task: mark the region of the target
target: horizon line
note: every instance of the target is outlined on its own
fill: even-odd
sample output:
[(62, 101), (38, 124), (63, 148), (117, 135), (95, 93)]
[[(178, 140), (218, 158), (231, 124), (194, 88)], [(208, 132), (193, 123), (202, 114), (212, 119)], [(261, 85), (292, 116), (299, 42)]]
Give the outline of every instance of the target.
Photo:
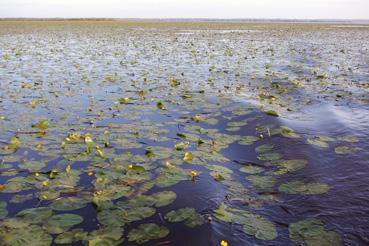
[(343, 19), (335, 18), (261, 18), (263, 17), (257, 18), (213, 18), (201, 17), (197, 18), (191, 17), (181, 17), (177, 18), (167, 17), (169, 18), (163, 17), (155, 17), (149, 18), (145, 17), (123, 18), (125, 17), (120, 18), (108, 17), (0, 17), (0, 20), (113, 20), (153, 20), (157, 21), (168, 20), (196, 20), (219, 21), (368, 21), (369, 23), (369, 19), (357, 18), (341, 18)]

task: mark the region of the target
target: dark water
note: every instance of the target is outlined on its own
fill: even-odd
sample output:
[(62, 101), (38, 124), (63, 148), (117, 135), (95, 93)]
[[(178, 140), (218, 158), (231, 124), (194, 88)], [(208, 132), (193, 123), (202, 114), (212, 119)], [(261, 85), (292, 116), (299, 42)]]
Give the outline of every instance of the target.
[[(0, 245), (9, 245), (6, 235), (22, 237), (22, 233), (7, 225), (11, 217), (24, 222), (16, 213), (28, 208), (48, 207), (63, 197), (76, 197), (84, 201), (83, 208), (67, 211), (53, 211), (53, 215), (70, 213), (82, 216), (84, 221), (66, 230), (82, 228), (89, 236), (67, 245), (91, 244), (91, 232), (100, 228), (111, 228), (96, 217), (101, 211), (115, 212), (118, 202), (133, 199), (141, 194), (148, 195), (163, 191), (174, 191), (177, 198), (170, 204), (156, 209), (153, 215), (121, 226), (122, 245), (138, 245), (127, 239), (127, 235), (141, 224), (154, 223), (169, 229), (169, 235), (151, 240), (141, 245), (219, 245), (223, 239), (230, 245), (326, 245), (292, 241), (288, 229), (290, 224), (310, 218), (319, 219), (324, 225), (325, 230), (335, 232), (342, 240), (342, 245), (369, 245), (369, 189), (367, 183), (369, 171), (369, 138), (368, 28), (342, 27), (326, 24), (268, 24), (232, 23), (198, 25), (192, 23), (160, 24), (160, 28), (152, 24), (131, 24), (115, 22), (51, 23), (46, 22), (25, 24), (2, 22), (0, 33), (0, 133), (2, 166), (0, 170), (0, 184), (4, 185), (0, 197), (7, 205), (7, 214), (0, 217)], [(240, 224), (221, 221), (214, 212), (221, 204), (261, 215), (273, 224), (278, 236), (272, 240), (262, 240), (244, 232)], [(255, 148), (264, 144), (274, 144), (273, 150), (266, 153), (279, 153), (284, 160), (306, 160), (306, 165), (279, 175), (273, 173), (279, 170), (277, 165), (261, 159)], [(202, 225), (190, 229), (184, 222), (172, 223), (164, 218), (168, 212), (187, 207), (193, 208), (204, 218)], [(320, 194), (290, 194), (280, 191), (279, 186), (292, 181), (326, 184), (329, 190)], [(114, 207), (97, 209), (93, 199), (98, 191), (107, 192), (111, 186), (117, 190), (125, 188), (120, 183), (128, 183), (130, 193), (109, 199)], [(167, 168), (167, 162), (183, 170), (188, 175), (176, 184), (160, 188), (158, 179)], [(60, 178), (66, 171), (68, 163), (80, 178), (70, 187), (62, 187), (54, 184), (49, 172), (55, 170)], [(267, 189), (260, 189), (247, 177), (252, 175), (272, 177), (276, 180)], [(90, 155), (85, 155), (85, 133), (90, 133), (94, 142), (100, 146), (105, 156), (100, 156), (94, 148)], [(18, 177), (30, 177), (25, 188), (9, 189), (9, 180)], [(217, 172), (226, 179), (215, 181), (208, 165), (218, 165), (229, 170)], [(263, 168), (262, 172), (255, 174), (239, 172), (246, 164)], [(135, 176), (126, 176), (130, 165), (142, 166), (146, 169)], [(277, 132), (280, 126), (290, 127), (298, 137), (289, 137)], [(117, 176), (102, 186), (97, 181), (103, 172)], [(32, 195), (28, 201), (16, 203), (10, 201), (15, 195)], [(55, 239), (60, 233), (49, 233), (47, 224), (43, 222), (35, 225)], [(12, 151), (6, 149), (13, 136), (22, 143)], [(243, 136), (253, 136), (258, 139), (246, 146), (239, 143)], [(308, 142), (320, 136), (329, 137), (320, 147)], [(65, 138), (78, 131), (82, 136), (80, 140), (68, 142)], [(158, 156), (151, 157), (145, 149), (150, 146), (165, 147), (154, 151)], [(47, 119), (48, 127), (40, 129), (31, 125)], [(174, 145), (186, 141), (186, 150), (175, 150)], [(185, 151), (194, 154), (193, 160), (183, 162)], [(31, 161), (46, 162), (38, 167), (23, 165)], [(13, 245), (38, 244), (33, 241), (18, 241)], [(280, 117), (275, 117), (265, 114), (269, 110), (277, 111)], [(246, 123), (233, 130), (230, 122)], [(336, 148), (344, 146), (348, 152), (340, 153)], [(111, 239), (107, 245), (115, 245), (118, 240)], [(192, 179), (191, 171), (196, 171), (199, 175)], [(67, 141), (67, 148), (60, 148), (63, 141)], [(198, 139), (203, 139), (206, 143), (198, 145)], [(192, 127), (201, 127), (206, 130), (198, 131)], [(50, 184), (43, 186), (44, 180), (49, 180)], [(197, 121), (193, 116), (204, 117)], [(162, 102), (165, 108), (157, 107)], [(185, 138), (176, 133), (185, 133)]]

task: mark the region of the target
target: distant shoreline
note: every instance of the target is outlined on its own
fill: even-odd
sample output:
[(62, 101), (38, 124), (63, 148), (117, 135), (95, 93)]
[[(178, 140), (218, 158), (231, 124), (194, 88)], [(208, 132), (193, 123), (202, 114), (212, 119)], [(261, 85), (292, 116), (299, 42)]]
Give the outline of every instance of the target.
[(227, 23), (312, 23), (335, 24), (361, 24), (369, 25), (369, 20), (361, 19), (220, 19), (198, 18), (0, 18), (0, 21), (126, 21), (159, 22), (204, 22)]

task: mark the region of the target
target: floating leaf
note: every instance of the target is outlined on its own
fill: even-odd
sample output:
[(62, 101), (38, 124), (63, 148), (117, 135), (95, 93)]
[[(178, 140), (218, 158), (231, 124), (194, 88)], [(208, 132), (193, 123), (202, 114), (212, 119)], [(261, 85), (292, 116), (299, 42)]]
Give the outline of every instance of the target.
[(170, 222), (178, 222), (185, 221), (185, 224), (191, 228), (196, 226), (201, 225), (204, 223), (204, 219), (198, 214), (194, 208), (183, 208), (175, 211), (173, 210), (168, 213), (165, 215), (165, 219), (169, 221)]
[(53, 238), (48, 234), (40, 227), (36, 225), (27, 225), (29, 226), (24, 226), (16, 228), (8, 228), (0, 227), (0, 244), (6, 246), (23, 246), (27, 245), (31, 246), (47, 246), (51, 245)]
[(284, 156), (283, 155), (279, 153), (263, 153), (265, 154), (261, 154), (256, 157), (260, 160), (268, 161), (272, 161), (280, 159)]
[(73, 230), (66, 232), (65, 232), (61, 234), (56, 237), (54, 242), (58, 244), (71, 244), (76, 242), (85, 240), (87, 238), (87, 234), (89, 234), (82, 229), (73, 229)]
[(338, 140), (352, 143), (359, 142), (359, 140), (357, 136), (351, 135), (342, 135), (337, 137)]
[(307, 142), (312, 145), (317, 146), (321, 148), (328, 148), (329, 146), (329, 144), (321, 139), (319, 138), (315, 138), (313, 139), (308, 139)]
[(301, 181), (293, 181), (281, 185), (279, 188), (279, 191), (289, 194), (296, 194), (313, 195), (322, 194), (328, 192), (330, 188), (329, 187), (328, 185), (320, 183), (305, 183)]
[(107, 227), (97, 230), (96, 230), (90, 233), (87, 238), (89, 246), (116, 246), (121, 245), (121, 244), (124, 240), (122, 239), (124, 231), (123, 228), (117, 227)]
[(267, 112), (266, 110), (266, 114), (270, 116), (279, 117), (279, 115), (276, 111), (272, 110), (268, 110)]
[(44, 161), (26, 161), (23, 163), (19, 164), (19, 167), (23, 169), (27, 169), (32, 172), (38, 171), (45, 167), (46, 165)]
[(332, 231), (325, 230), (324, 225), (321, 221), (317, 219), (310, 218), (298, 222), (290, 224), (288, 228), (291, 240), (299, 244), (303, 244), (309, 246), (334, 246), (341, 245), (342, 241), (340, 236), (336, 233)]
[(66, 231), (71, 227), (75, 225), (80, 224), (83, 220), (84, 219), (80, 216), (75, 214), (58, 214), (60, 215), (55, 215), (48, 219), (45, 224), (44, 228), (49, 232), (53, 234), (57, 234), (62, 233)]
[(8, 214), (7, 207), (7, 203), (4, 201), (0, 201), (0, 219), (4, 219)]
[(43, 119), (45, 120), (42, 120), (37, 123), (32, 125), (32, 128), (37, 128), (43, 130), (47, 129), (49, 126), (48, 120), (47, 119)]
[(251, 175), (246, 177), (252, 184), (254, 188), (258, 191), (263, 192), (272, 191), (272, 189), (274, 186), (276, 182), (276, 179), (272, 176), (263, 176)]
[(83, 200), (83, 199), (75, 197), (64, 197), (54, 201), (50, 206), (53, 210), (62, 211), (69, 211), (76, 210), (82, 208), (86, 206), (86, 201)]
[(254, 136), (246, 136), (242, 137), (240, 141), (238, 143), (242, 145), (251, 145), (257, 141), (259, 140), (259, 138)]
[(17, 217), (29, 222), (30, 223), (34, 223), (36, 224), (44, 222), (46, 220), (51, 217), (53, 213), (51, 209), (47, 207), (40, 207), (38, 208), (31, 208), (20, 211), (16, 216)]
[(335, 153), (340, 154), (348, 154), (356, 152), (357, 148), (346, 146), (339, 146), (335, 148)]
[(261, 145), (255, 148), (255, 151), (259, 153), (267, 152), (268, 151), (273, 149), (274, 147), (274, 145), (272, 144), (263, 144), (265, 145)]
[(132, 229), (129, 233), (128, 236), (128, 240), (130, 241), (134, 241), (139, 244), (145, 243), (146, 242), (150, 240), (163, 238), (167, 236), (169, 234), (169, 230), (166, 227), (157, 225), (158, 224), (150, 223), (146, 223), (148, 224), (143, 224), (139, 225), (136, 229)]
[(264, 171), (264, 169), (265, 168), (256, 166), (250, 165), (246, 165), (248, 166), (245, 166), (241, 168), (240, 167), (240, 171), (245, 173), (252, 174), (256, 174), (260, 173)]
[(33, 194), (28, 194), (26, 195), (15, 195), (11, 198), (10, 203), (22, 203), (26, 201), (31, 200), (33, 198)]
[(214, 216), (220, 220), (230, 223), (234, 223), (243, 225), (243, 229), (246, 234), (252, 235), (259, 239), (264, 240), (274, 240), (277, 236), (276, 226), (271, 222), (265, 218), (259, 215), (251, 213), (245, 210), (243, 210), (228, 208), (221, 204), (219, 208), (214, 211)]
[(281, 126), (281, 135), (288, 138), (299, 138), (300, 136), (296, 133), (295, 133), (293, 129), (290, 128), (285, 126)]

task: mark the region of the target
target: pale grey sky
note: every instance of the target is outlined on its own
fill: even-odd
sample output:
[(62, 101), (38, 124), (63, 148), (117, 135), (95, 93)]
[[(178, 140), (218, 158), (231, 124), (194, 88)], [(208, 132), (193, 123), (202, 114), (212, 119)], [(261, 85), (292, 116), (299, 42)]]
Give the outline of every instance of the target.
[(35, 17), (39, 18), (52, 17), (101, 17), (124, 18), (280, 18), (303, 19), (369, 19), (369, 0), (0, 0), (0, 18), (9, 17)]

